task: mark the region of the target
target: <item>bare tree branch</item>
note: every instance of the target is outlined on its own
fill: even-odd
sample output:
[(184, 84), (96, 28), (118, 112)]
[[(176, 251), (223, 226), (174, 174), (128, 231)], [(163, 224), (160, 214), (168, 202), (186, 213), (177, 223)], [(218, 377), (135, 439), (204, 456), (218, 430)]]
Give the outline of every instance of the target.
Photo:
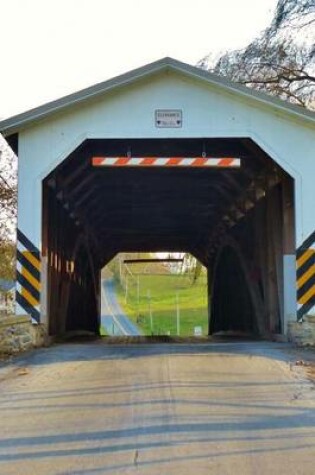
[[(315, 23), (315, 0), (279, 0), (274, 19), (269, 27), (243, 50), (229, 52), (221, 56), (215, 65), (208, 67), (206, 59), (201, 60), (198, 65), (205, 69), (209, 69), (218, 74), (226, 76), (232, 80), (308, 108), (315, 110), (315, 30), (310, 28), (306, 31), (305, 26)], [(291, 26), (301, 25), (301, 28), (292, 34)]]
[(0, 134), (0, 246), (4, 243), (14, 239), (17, 209), (17, 158)]

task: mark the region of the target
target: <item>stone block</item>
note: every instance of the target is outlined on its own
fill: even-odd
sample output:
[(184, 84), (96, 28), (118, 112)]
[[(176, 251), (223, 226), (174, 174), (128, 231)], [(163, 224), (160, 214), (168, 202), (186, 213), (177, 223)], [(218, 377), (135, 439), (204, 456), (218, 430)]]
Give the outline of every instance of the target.
[(304, 318), (304, 321), (300, 322), (290, 322), (288, 325), (288, 334), (289, 340), (296, 344), (300, 346), (315, 346), (315, 319), (309, 316)]
[(15, 354), (19, 352), (25, 351), (35, 347), (47, 346), (49, 342), (46, 327), (43, 325), (34, 325), (28, 316), (24, 317), (19, 317), (13, 316), (0, 319), (0, 354)]

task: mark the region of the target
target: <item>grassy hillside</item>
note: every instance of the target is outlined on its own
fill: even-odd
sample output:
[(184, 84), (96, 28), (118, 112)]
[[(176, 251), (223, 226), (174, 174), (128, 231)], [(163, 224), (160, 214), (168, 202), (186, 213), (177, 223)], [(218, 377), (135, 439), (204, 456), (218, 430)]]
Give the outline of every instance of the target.
[(138, 304), (138, 289), (137, 282), (138, 276), (129, 276), (127, 286), (128, 290), (127, 295), (127, 302), (125, 289), (117, 282), (116, 287), (119, 302), (126, 313), (142, 330), (144, 334), (151, 335), (151, 325), (149, 307), (149, 301), (151, 301), (152, 316), (153, 324), (152, 333), (156, 335), (168, 334), (173, 335), (177, 335), (177, 324), (176, 295), (178, 295), (178, 299), (180, 311), (180, 335), (185, 336), (194, 335), (194, 326), (201, 326), (203, 335), (207, 334), (208, 319), (207, 308), (207, 284), (206, 275), (202, 274), (196, 283), (193, 286), (189, 277), (170, 274), (158, 275), (151, 274), (147, 275), (139, 275), (139, 307)]

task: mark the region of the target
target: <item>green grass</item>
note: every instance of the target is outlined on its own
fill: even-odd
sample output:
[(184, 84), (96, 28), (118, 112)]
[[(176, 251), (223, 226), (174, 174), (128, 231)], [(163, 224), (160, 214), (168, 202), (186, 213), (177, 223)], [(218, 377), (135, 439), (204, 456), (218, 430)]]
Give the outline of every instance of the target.
[[(180, 336), (187, 336), (194, 335), (194, 326), (201, 326), (203, 335), (207, 335), (208, 325), (207, 290), (207, 282), (206, 275), (202, 274), (196, 283), (192, 285), (188, 276), (181, 276), (169, 274), (161, 275), (139, 275), (140, 289), (139, 309), (138, 309), (137, 286), (137, 277), (132, 278), (128, 277), (128, 293), (127, 302), (125, 302), (125, 289), (117, 282), (116, 289), (119, 303), (129, 317), (142, 331), (144, 335), (151, 335), (151, 327), (149, 311), (149, 303), (148, 292), (151, 296), (151, 305), (153, 320), (153, 335), (177, 335), (176, 293), (178, 297), (180, 312)], [(139, 313), (140, 319), (137, 318)]]
[(102, 324), (100, 327), (100, 335), (103, 336), (107, 336), (107, 333), (105, 328)]

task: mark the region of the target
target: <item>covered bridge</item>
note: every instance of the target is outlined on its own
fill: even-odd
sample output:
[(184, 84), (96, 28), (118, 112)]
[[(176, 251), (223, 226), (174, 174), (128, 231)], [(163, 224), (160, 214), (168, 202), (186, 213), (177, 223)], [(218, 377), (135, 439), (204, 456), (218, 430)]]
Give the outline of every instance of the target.
[(211, 294), (209, 333), (224, 330), (246, 330), (265, 336), (286, 333), (288, 323), (311, 311), (315, 303), (315, 117), (314, 113), (233, 83), (223, 78), (169, 58), (164, 59), (0, 122), (0, 130), (19, 157), (18, 214), (17, 315), (29, 314), (35, 321), (46, 325), (53, 336), (75, 328), (98, 331), (100, 310), (100, 269), (120, 251), (183, 251), (192, 253), (208, 268), (209, 290)]

